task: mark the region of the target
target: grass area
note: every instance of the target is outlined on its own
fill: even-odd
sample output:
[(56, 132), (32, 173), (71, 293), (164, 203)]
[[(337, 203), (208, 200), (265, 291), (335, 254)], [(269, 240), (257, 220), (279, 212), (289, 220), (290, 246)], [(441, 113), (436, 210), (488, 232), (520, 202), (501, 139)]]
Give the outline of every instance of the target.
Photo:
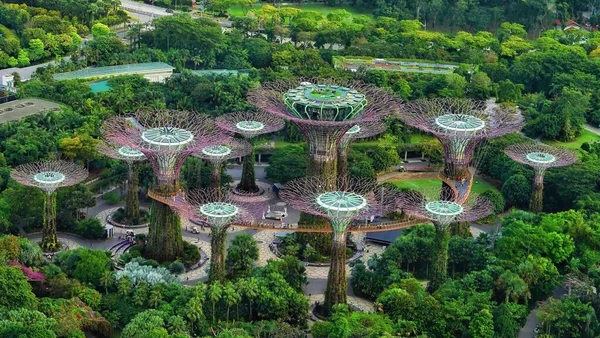
[(569, 142), (551, 141), (543, 141), (546, 143), (556, 146), (558, 146), (570, 149), (580, 149), (581, 145), (586, 142), (593, 143), (591, 142), (596, 142), (600, 141), (600, 136), (597, 135), (587, 130), (583, 130), (582, 134), (577, 138), (573, 141)]
[(410, 143), (412, 144), (416, 144), (428, 141), (434, 139), (434, 137), (430, 135), (424, 134), (412, 134), (410, 137)]
[(472, 187), (471, 191), (475, 193), (480, 194), (488, 190), (497, 190), (494, 186), (486, 181), (485, 181), (479, 177), (475, 177)]
[[(441, 187), (441, 180), (431, 178), (433, 179), (426, 179), (404, 180), (388, 181), (388, 183), (391, 183), (396, 186), (401, 188), (405, 188), (415, 190), (421, 190)], [(488, 190), (493, 190), (497, 189), (494, 186), (478, 177), (476, 177), (473, 183), (472, 189), (471, 191), (475, 193), (480, 194)]]
[[(305, 5), (292, 5), (280, 6), (283, 7), (291, 7), (299, 9), (305, 11), (314, 11), (319, 13), (325, 16), (331, 12), (338, 9), (344, 9), (349, 12), (353, 15), (365, 15), (372, 18), (372, 14), (368, 11), (362, 11), (359, 9), (349, 6), (335, 6), (333, 7), (324, 5), (316, 4), (309, 4)], [(243, 6), (233, 6), (228, 9), (229, 16), (243, 16), (245, 15)], [(265, 5), (264, 3), (260, 3), (256, 5), (249, 8), (249, 11), (254, 11)]]

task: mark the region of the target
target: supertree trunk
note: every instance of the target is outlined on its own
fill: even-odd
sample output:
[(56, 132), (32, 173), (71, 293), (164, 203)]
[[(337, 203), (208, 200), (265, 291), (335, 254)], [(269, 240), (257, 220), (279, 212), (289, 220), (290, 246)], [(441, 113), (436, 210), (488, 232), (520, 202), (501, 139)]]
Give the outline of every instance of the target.
[(543, 188), (544, 172), (536, 170), (534, 176), (532, 188), (532, 194), (530, 204), (530, 211), (536, 213), (542, 212), (543, 208)]
[(228, 227), (216, 226), (211, 226), (211, 258), (209, 278), (209, 282), (216, 282), (214, 281), (225, 282), (225, 243), (227, 236), (227, 231)]
[(211, 177), (212, 185), (213, 188), (218, 189), (221, 187), (221, 164), (219, 163), (212, 163), (212, 173)]
[(435, 236), (433, 246), (433, 256), (431, 276), (428, 288), (431, 291), (435, 291), (446, 281), (447, 277), (448, 254), (448, 250), (450, 235), (449, 227), (435, 224)]
[(145, 254), (146, 258), (150, 258), (160, 262), (173, 261), (179, 258), (183, 257), (183, 244), (179, 214), (174, 211), (167, 205), (153, 200), (151, 207), (149, 229)]
[(47, 252), (52, 252), (60, 250), (60, 243), (57, 238), (56, 221), (56, 192), (49, 192), (45, 194), (44, 203), (44, 214), (42, 236), (41, 248)]
[(331, 265), (328, 276), (327, 286), (325, 294), (324, 310), (327, 315), (329, 314), (333, 306), (340, 303), (345, 304), (347, 300), (346, 294), (347, 290), (346, 271), (345, 265), (346, 259), (346, 245), (347, 233), (345, 229), (342, 231), (334, 230), (332, 252), (332, 258)]
[(330, 156), (326, 156), (330, 159), (325, 160), (317, 159), (311, 155), (308, 160), (307, 172), (307, 176), (318, 176), (326, 179), (326, 184), (330, 185), (334, 185), (336, 183), (337, 175), (337, 155), (338, 154), (334, 153)]
[(139, 167), (133, 163), (129, 163), (128, 166), (128, 181), (125, 210), (125, 214), (126, 218), (130, 220), (134, 218), (140, 218), (139, 195)]
[(246, 192), (254, 193), (258, 192), (259, 189), (256, 183), (254, 166), (255, 162), (255, 156), (254, 149), (253, 147), (251, 153), (244, 157), (243, 161), (242, 172), (241, 180), (237, 187), (238, 190)]
[(348, 161), (348, 149), (346, 148), (341, 148), (341, 146), (338, 150), (337, 159), (337, 174), (339, 179), (347, 178), (349, 174)]

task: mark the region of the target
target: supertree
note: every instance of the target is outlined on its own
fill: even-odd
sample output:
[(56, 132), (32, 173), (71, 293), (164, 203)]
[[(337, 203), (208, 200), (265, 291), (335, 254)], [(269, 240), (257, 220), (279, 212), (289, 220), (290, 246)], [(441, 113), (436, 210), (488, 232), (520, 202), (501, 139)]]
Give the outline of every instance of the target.
[(471, 222), (485, 217), (491, 214), (494, 208), (490, 201), (476, 194), (471, 193), (468, 197), (460, 202), (455, 201), (452, 193), (446, 189), (434, 188), (422, 192), (416, 191), (409, 191), (399, 194), (398, 201), (398, 205), (407, 215), (431, 221), (435, 228), (435, 234), (433, 256), (432, 272), (429, 285), (429, 290), (436, 290), (446, 280), (447, 274), (448, 247), (450, 236), (450, 225), (454, 223), (463, 222)]
[(505, 148), (504, 153), (513, 160), (528, 166), (532, 168), (534, 172), (531, 201), (530, 202), (530, 210), (537, 213), (542, 211), (543, 207), (543, 186), (544, 174), (548, 168), (567, 166), (573, 163), (577, 160), (577, 155), (572, 151), (562, 148), (558, 148), (535, 142), (529, 142), (511, 145)]
[[(218, 127), (232, 134), (238, 134), (250, 141), (250, 140), (258, 136), (282, 130), (285, 125), (284, 120), (273, 115), (263, 112), (234, 112), (217, 117), (216, 122)], [(251, 151), (244, 159), (241, 180), (235, 190), (245, 194), (255, 194), (259, 192), (259, 188), (256, 184), (254, 166), (254, 147)]]
[(42, 241), (40, 245), (43, 250), (52, 252), (60, 249), (60, 244), (57, 238), (56, 229), (56, 190), (60, 188), (75, 185), (81, 182), (87, 178), (88, 172), (84, 167), (71, 162), (59, 160), (54, 160), (50, 161), (43, 161), (25, 164), (16, 167), (10, 174), (13, 179), (21, 184), (38, 188), (44, 191), (44, 206), (43, 229)]
[[(166, 110), (146, 110), (137, 112), (129, 117), (117, 117), (106, 120), (102, 128), (102, 133), (106, 141), (142, 152), (151, 163), (156, 177), (156, 183), (148, 195), (167, 196), (175, 196), (180, 192), (178, 182), (181, 167), (187, 157), (196, 151), (214, 142), (219, 136), (213, 121), (206, 115), (186, 111)], [(181, 234), (180, 221), (178, 214), (167, 205), (155, 199), (151, 205), (149, 231), (147, 238), (145, 255), (160, 262), (167, 261), (172, 261), (183, 255), (183, 243)]]
[(386, 129), (385, 123), (378, 121), (368, 121), (353, 126), (344, 134), (340, 141), (338, 148), (338, 160), (337, 158), (338, 177), (348, 177), (348, 150), (350, 143), (358, 139), (367, 138), (383, 133)]
[(252, 152), (252, 146), (249, 142), (242, 139), (237, 139), (233, 137), (229, 137), (225, 136), (208, 143), (203, 147), (194, 152), (193, 156), (203, 159), (209, 162), (213, 165), (213, 169), (211, 181), (213, 185), (213, 188), (219, 188), (221, 185), (221, 165), (230, 159), (239, 158), (247, 155)]
[(343, 135), (356, 125), (363, 122), (380, 120), (383, 116), (400, 112), (401, 100), (391, 92), (362, 82), (331, 79), (314, 79), (306, 82), (299, 79), (292, 79), (265, 83), (260, 87), (250, 90), (248, 94), (248, 102), (260, 109), (289, 121), (296, 125), (305, 137), (310, 161), (307, 170), (308, 175), (322, 176), (331, 182), (335, 181), (337, 174), (337, 150)]
[(518, 131), (523, 125), (523, 119), (520, 113), (513, 108), (501, 106), (496, 104), (488, 104), (484, 101), (476, 101), (468, 99), (425, 99), (412, 101), (406, 104), (400, 119), (408, 125), (432, 134), (440, 141), (444, 149), (444, 165), (443, 174), (446, 178), (456, 181), (460, 181), (470, 176), (468, 168), (475, 146), (484, 139), (501, 136), (509, 133)]
[(138, 199), (139, 185), (139, 168), (135, 163), (146, 160), (146, 156), (141, 151), (124, 146), (119, 146), (112, 143), (100, 142), (97, 146), (97, 150), (104, 155), (114, 159), (120, 160), (126, 163), (128, 168), (127, 177), (127, 192), (125, 208), (125, 216), (127, 219), (131, 219), (140, 217), (139, 198)]
[(289, 182), (282, 188), (279, 194), (280, 198), (296, 209), (314, 215), (326, 218), (329, 222), (333, 230), (333, 245), (331, 267), (329, 272), (324, 304), (325, 312), (328, 313), (333, 305), (346, 302), (346, 269), (345, 271), (347, 230), (353, 220), (362, 220), (374, 215), (382, 215), (390, 208), (396, 208), (396, 197), (393, 191), (383, 187), (376, 194), (377, 183), (374, 179), (340, 178), (332, 183), (327, 178), (315, 176), (309, 176)]
[(209, 278), (210, 282), (225, 280), (225, 242), (227, 235), (227, 231), (232, 224), (239, 223), (252, 223), (261, 205), (241, 203), (232, 199), (232, 194), (230, 190), (221, 188), (209, 188), (191, 191), (186, 194), (186, 206), (178, 209), (190, 218), (204, 222), (210, 226), (211, 232), (211, 258)]

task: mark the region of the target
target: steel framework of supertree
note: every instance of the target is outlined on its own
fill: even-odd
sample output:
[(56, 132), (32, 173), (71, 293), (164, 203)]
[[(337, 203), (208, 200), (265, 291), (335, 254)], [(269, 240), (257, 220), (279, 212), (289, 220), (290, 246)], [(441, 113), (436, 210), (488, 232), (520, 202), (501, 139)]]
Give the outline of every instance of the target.
[(429, 285), (429, 290), (435, 290), (446, 281), (447, 274), (448, 246), (450, 236), (450, 231), (449, 226), (454, 223), (465, 222), (472, 222), (490, 215), (493, 211), (493, 206), (489, 200), (476, 194), (471, 193), (465, 200), (458, 202), (453, 200), (453, 194), (447, 190), (442, 188), (433, 188), (423, 191), (407, 191), (399, 194), (398, 199), (398, 205), (407, 215), (431, 221), (435, 228), (435, 234), (433, 255), (432, 274)]
[(177, 209), (191, 219), (203, 222), (209, 225), (211, 230), (211, 259), (209, 277), (210, 282), (218, 281), (223, 282), (225, 279), (225, 241), (227, 237), (227, 231), (232, 224), (237, 223), (252, 223), (262, 206), (258, 204), (242, 203), (232, 199), (232, 193), (229, 189), (217, 188), (208, 188), (187, 192), (186, 197), (185, 206)]
[(97, 146), (97, 151), (108, 157), (122, 161), (127, 164), (127, 191), (126, 202), (124, 211), (126, 217), (130, 219), (140, 217), (139, 196), (138, 198), (139, 188), (139, 169), (136, 163), (146, 160), (146, 156), (141, 151), (124, 146), (120, 146), (107, 142), (100, 142)]
[(486, 138), (498, 137), (509, 133), (518, 131), (523, 125), (523, 116), (513, 108), (492, 104), (488, 105), (485, 101), (478, 101), (467, 99), (457, 99), (425, 99), (413, 101), (406, 104), (399, 118), (408, 125), (432, 134), (440, 141), (444, 149), (444, 167), (443, 174), (446, 178), (456, 181), (460, 181), (470, 176), (469, 165), (476, 145)]
[(203, 159), (211, 163), (213, 167), (211, 182), (213, 188), (220, 188), (221, 184), (221, 165), (231, 159), (239, 158), (246, 156), (252, 152), (252, 144), (245, 140), (227, 136), (221, 136), (220, 138), (208, 143), (203, 147), (194, 152), (192, 156)]
[(351, 143), (356, 140), (371, 137), (383, 133), (386, 129), (385, 123), (380, 121), (368, 121), (352, 126), (343, 136), (338, 147), (338, 157), (337, 161), (338, 173), (338, 177), (348, 177), (348, 150)]
[[(142, 152), (152, 164), (154, 174), (157, 181), (151, 193), (163, 196), (175, 196), (180, 192), (178, 182), (181, 167), (187, 157), (196, 151), (210, 144), (219, 137), (214, 121), (209, 116), (193, 112), (170, 110), (147, 110), (139, 111), (128, 117), (117, 117), (106, 120), (102, 128), (102, 133), (106, 141)], [(160, 262), (171, 261), (183, 256), (183, 243), (179, 215), (167, 205), (155, 199), (151, 205), (149, 231), (146, 243), (146, 256)]]
[(345, 264), (346, 260), (346, 244), (348, 227), (353, 220), (362, 220), (374, 215), (382, 215), (388, 211), (397, 207), (395, 191), (382, 187), (378, 188), (375, 179), (340, 178), (332, 183), (327, 178), (315, 176), (309, 176), (289, 182), (280, 190), (279, 195), (281, 199), (296, 209), (310, 214), (328, 219), (333, 231), (333, 245), (331, 265), (329, 272), (324, 305), (327, 314), (332, 306), (339, 303), (346, 303), (346, 293), (347, 289)]
[(24, 164), (17, 167), (11, 172), (11, 177), (21, 184), (38, 188), (44, 191), (44, 212), (41, 248), (45, 251), (53, 252), (60, 249), (60, 244), (57, 237), (56, 230), (56, 190), (60, 188), (75, 185), (85, 180), (88, 176), (88, 172), (84, 167), (71, 162), (59, 160), (54, 160), (50, 161), (43, 161)]
[[(263, 112), (235, 112), (223, 115), (216, 118), (216, 123), (218, 127), (232, 134), (238, 134), (249, 141), (258, 136), (274, 132), (283, 129), (285, 125), (284, 120), (273, 115)], [(241, 179), (235, 190), (245, 194), (256, 194), (260, 191), (256, 183), (254, 167), (255, 158), (254, 147), (252, 150), (244, 159)]]
[(546, 170), (550, 168), (566, 166), (573, 164), (577, 159), (577, 155), (572, 151), (563, 148), (559, 148), (535, 142), (528, 142), (510, 145), (504, 149), (505, 154), (515, 161), (531, 167), (534, 171), (534, 175), (532, 187), (532, 194), (530, 204), (530, 211), (537, 213), (542, 211), (543, 207), (543, 181)]
[(291, 122), (299, 128), (307, 141), (309, 160), (307, 174), (326, 178), (331, 182), (335, 181), (337, 174), (337, 155), (338, 147), (345, 133), (357, 124), (370, 121), (378, 121), (384, 116), (391, 114), (399, 113), (401, 102), (400, 98), (387, 90), (357, 81), (350, 81), (335, 79), (313, 79), (306, 81), (299, 79), (291, 79), (265, 83), (261, 87), (250, 90), (248, 94), (248, 102), (254, 106), (262, 110)]

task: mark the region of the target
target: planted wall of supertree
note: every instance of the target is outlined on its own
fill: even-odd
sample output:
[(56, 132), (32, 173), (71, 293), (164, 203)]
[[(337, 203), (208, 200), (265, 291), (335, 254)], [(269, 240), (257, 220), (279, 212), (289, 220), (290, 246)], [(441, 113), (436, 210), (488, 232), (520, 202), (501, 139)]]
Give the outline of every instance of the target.
[[(261, 135), (275, 132), (283, 129), (285, 125), (284, 120), (266, 112), (234, 112), (217, 117), (216, 122), (218, 127), (232, 134), (237, 134), (250, 141)], [(259, 188), (256, 183), (254, 167), (255, 155), (253, 146), (251, 152), (244, 157), (241, 180), (235, 189), (243, 194), (255, 194), (259, 193)]]
[(257, 204), (243, 203), (232, 199), (231, 191), (227, 189), (217, 188), (204, 189), (191, 191), (186, 194), (187, 207), (177, 208), (188, 217), (196, 222), (204, 222), (211, 228), (211, 259), (209, 277), (209, 282), (224, 282), (226, 273), (225, 268), (225, 243), (227, 236), (227, 231), (233, 223), (249, 223), (253, 222), (261, 206)]
[(346, 303), (346, 295), (347, 289), (345, 265), (346, 261), (346, 247), (348, 226), (355, 220), (363, 220), (374, 215), (382, 215), (392, 208), (396, 208), (396, 199), (395, 192), (384, 187), (378, 188), (376, 180), (370, 179), (346, 179), (342, 178), (332, 183), (326, 178), (315, 176), (310, 176), (288, 182), (281, 190), (279, 194), (281, 199), (297, 210), (327, 219), (333, 230), (332, 246), (333, 244), (331, 265), (328, 277), (324, 307), (325, 313), (328, 314), (334, 304)]
[[(156, 180), (151, 193), (163, 196), (176, 196), (180, 193), (178, 181), (181, 167), (187, 157), (196, 151), (213, 143), (219, 136), (214, 123), (209, 116), (193, 112), (170, 110), (151, 110), (147, 111), (139, 111), (128, 117), (117, 117), (106, 120), (101, 130), (106, 141), (142, 152), (151, 163)], [(146, 242), (145, 256), (160, 262), (177, 260), (183, 256), (183, 245), (179, 215), (167, 205), (155, 199), (151, 204), (149, 230)]]
[(353, 126), (345, 133), (340, 142), (338, 148), (337, 166), (338, 170), (338, 177), (341, 178), (348, 177), (348, 153), (350, 145), (353, 141), (360, 139), (372, 137), (383, 133), (386, 129), (385, 123), (381, 121), (368, 121)]
[(400, 119), (408, 125), (432, 134), (441, 142), (444, 150), (444, 164), (443, 175), (450, 180), (459, 181), (466, 179), (470, 176), (469, 167), (475, 147), (483, 140), (487, 138), (496, 137), (520, 130), (523, 125), (523, 119), (520, 113), (514, 108), (482, 101), (451, 98), (453, 99), (425, 99), (412, 101), (406, 104)]
[(400, 194), (398, 200), (398, 205), (404, 212), (410, 216), (429, 220), (433, 223), (435, 230), (433, 261), (430, 280), (428, 288), (433, 291), (443, 284), (447, 280), (448, 247), (450, 236), (450, 225), (454, 223), (465, 222), (472, 222), (490, 215), (493, 211), (493, 206), (490, 201), (476, 194), (471, 193), (468, 198), (460, 202), (456, 202), (448, 191), (442, 188), (440, 189), (430, 189), (423, 191), (408, 191)]
[(74, 163), (60, 160), (44, 161), (24, 164), (17, 167), (10, 173), (13, 179), (21, 184), (38, 188), (44, 191), (44, 211), (41, 247), (44, 251), (49, 252), (58, 251), (61, 246), (56, 233), (56, 190), (61, 188), (78, 184), (87, 178), (88, 172), (84, 167)]
[(572, 151), (563, 148), (559, 148), (535, 142), (529, 142), (510, 145), (505, 150), (505, 154), (515, 161), (531, 167), (534, 172), (534, 176), (532, 186), (532, 194), (530, 202), (530, 211), (537, 213), (543, 211), (543, 183), (546, 170), (550, 168), (566, 166), (573, 164), (577, 159), (577, 155)]
[(195, 151), (192, 156), (202, 159), (211, 163), (213, 167), (211, 182), (213, 188), (221, 188), (221, 170), (223, 163), (226, 163), (230, 159), (240, 158), (246, 156), (252, 152), (252, 146), (249, 142), (242, 139), (237, 139), (233, 137), (223, 136), (220, 138)]
[(127, 188), (124, 212), (127, 219), (134, 219), (140, 217), (139, 197), (139, 168), (136, 163), (146, 160), (146, 156), (141, 151), (124, 146), (120, 146), (112, 143), (102, 142), (97, 145), (97, 151), (111, 158), (123, 161), (127, 164), (127, 180), (126, 184)]

